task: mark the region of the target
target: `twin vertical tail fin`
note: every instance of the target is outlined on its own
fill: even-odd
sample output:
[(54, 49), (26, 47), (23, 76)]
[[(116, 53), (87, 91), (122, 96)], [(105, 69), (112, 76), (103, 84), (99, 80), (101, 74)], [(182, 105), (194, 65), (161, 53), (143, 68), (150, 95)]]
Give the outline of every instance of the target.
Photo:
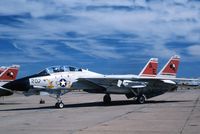
[(3, 81), (11, 81), (16, 79), (19, 69), (19, 65), (13, 65), (9, 67), (0, 67), (0, 80)]
[(141, 77), (156, 77), (157, 73), (158, 63), (158, 59), (156, 58), (151, 58), (142, 70), (139, 75)]
[(177, 73), (180, 60), (180, 56), (176, 55), (172, 56), (166, 64), (161, 70), (158, 74), (158, 77), (176, 77), (176, 75)]

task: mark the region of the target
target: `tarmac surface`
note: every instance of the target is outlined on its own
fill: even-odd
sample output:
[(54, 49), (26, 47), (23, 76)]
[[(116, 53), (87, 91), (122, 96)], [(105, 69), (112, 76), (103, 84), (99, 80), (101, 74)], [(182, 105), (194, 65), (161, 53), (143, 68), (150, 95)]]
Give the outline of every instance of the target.
[(176, 92), (170, 92), (160, 96), (150, 99), (144, 104), (137, 104), (131, 100), (127, 100), (125, 96), (117, 95), (111, 95), (113, 101), (111, 105), (107, 106), (102, 103), (103, 95), (99, 94), (77, 93), (68, 93), (62, 97), (66, 106), (62, 109), (58, 109), (54, 108), (56, 100), (47, 96), (43, 97), (47, 103), (43, 104), (39, 104), (40, 96), (25, 97), (21, 95), (16, 95), (5, 98), (0, 98), (0, 133), (3, 134), (76, 134), (147, 134), (200, 134), (200, 90), (179, 90)]

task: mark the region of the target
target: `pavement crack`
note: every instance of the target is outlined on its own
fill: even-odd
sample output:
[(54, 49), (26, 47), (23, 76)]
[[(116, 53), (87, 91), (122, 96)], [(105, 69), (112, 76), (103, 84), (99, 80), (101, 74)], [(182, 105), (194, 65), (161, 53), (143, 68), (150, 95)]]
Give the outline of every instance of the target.
[(183, 134), (185, 128), (189, 121), (191, 117), (193, 112), (197, 106), (198, 102), (199, 102), (200, 96), (198, 96), (198, 97), (194, 103), (193, 107), (189, 114), (189, 115), (186, 120), (183, 126), (180, 131), (180, 134)]
[[(145, 105), (145, 106), (140, 107), (134, 110), (126, 112), (126, 113), (118, 115), (110, 119), (100, 122), (97, 123), (92, 126), (88, 126), (81, 129), (76, 130), (78, 131), (83, 131), (89, 128), (97, 126), (105, 123), (111, 121), (115, 120), (124, 116), (135, 112), (142, 109), (147, 107), (149, 105)], [(74, 132), (76, 132), (75, 130)]]

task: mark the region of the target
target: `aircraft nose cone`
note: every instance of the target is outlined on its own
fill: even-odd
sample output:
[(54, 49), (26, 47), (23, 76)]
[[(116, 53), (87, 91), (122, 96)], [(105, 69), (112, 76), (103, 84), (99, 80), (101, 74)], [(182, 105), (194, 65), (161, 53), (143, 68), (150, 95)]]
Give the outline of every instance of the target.
[(15, 80), (4, 85), (2, 86), (5, 88), (17, 91), (28, 91), (30, 89), (29, 78), (23, 78), (21, 79)]

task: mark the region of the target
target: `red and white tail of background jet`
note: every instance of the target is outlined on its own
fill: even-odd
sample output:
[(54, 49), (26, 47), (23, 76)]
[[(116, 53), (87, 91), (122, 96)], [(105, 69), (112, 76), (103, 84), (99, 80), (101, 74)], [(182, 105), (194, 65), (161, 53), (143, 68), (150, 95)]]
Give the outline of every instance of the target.
[(19, 65), (13, 65), (9, 67), (2, 67), (4, 66), (0, 67), (0, 82), (3, 81), (4, 82), (8, 82), (16, 79), (19, 69)]
[(178, 70), (178, 68), (180, 61), (180, 56), (176, 55), (172, 56), (166, 64), (161, 70), (158, 74), (157, 76), (160, 77), (170, 77), (175, 78)]
[(156, 77), (157, 73), (158, 63), (158, 59), (156, 58), (151, 58), (142, 70), (139, 75), (141, 77)]

